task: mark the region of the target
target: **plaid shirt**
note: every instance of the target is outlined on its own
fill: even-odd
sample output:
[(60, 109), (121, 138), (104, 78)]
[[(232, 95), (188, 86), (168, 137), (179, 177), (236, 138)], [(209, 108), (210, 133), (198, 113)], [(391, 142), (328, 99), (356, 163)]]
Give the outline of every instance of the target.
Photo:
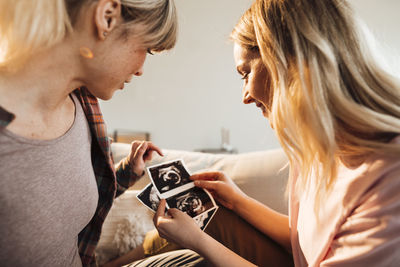
[[(114, 199), (125, 191), (129, 187), (135, 183), (139, 178), (130, 168), (127, 159), (121, 161), (115, 170), (110, 147), (110, 140), (107, 136), (106, 132), (106, 128), (97, 98), (90, 94), (86, 88), (82, 87), (73, 92), (78, 98), (82, 106), (90, 128), (92, 136), (92, 162), (98, 188), (99, 198), (97, 209), (93, 217), (87, 226), (79, 233), (78, 240), (79, 251), (83, 266), (96, 266), (94, 251), (99, 239), (103, 223), (112, 205)], [(8, 125), (15, 117), (15, 116), (0, 107), (0, 131)]]

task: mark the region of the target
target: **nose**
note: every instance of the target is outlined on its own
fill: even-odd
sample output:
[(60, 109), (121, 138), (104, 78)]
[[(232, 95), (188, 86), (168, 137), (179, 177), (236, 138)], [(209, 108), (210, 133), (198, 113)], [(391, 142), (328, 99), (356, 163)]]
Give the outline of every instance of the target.
[(249, 104), (253, 102), (254, 102), (253, 98), (252, 98), (247, 90), (244, 90), (242, 100), (244, 104)]

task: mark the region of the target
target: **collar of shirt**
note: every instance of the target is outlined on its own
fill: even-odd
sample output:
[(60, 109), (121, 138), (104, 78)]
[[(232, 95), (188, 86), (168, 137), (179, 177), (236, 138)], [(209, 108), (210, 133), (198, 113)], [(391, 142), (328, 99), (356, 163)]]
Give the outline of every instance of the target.
[(7, 125), (15, 119), (15, 115), (7, 111), (0, 106), (0, 130), (1, 130), (6, 127), (7, 127)]

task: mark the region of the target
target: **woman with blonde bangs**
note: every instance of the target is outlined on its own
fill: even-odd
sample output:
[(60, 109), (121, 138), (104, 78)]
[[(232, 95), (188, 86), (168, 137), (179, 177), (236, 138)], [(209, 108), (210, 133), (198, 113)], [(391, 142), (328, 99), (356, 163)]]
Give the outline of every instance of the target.
[[(289, 217), (274, 211), (246, 195), (224, 174), (217, 172), (200, 173), (192, 176), (195, 185), (209, 190), (223, 207), (217, 213), (205, 232), (201, 231), (189, 216), (175, 209), (171, 209), (164, 215), (165, 201), (161, 201), (153, 221), (160, 235), (170, 242), (166, 243), (156, 235), (149, 235), (143, 244), (145, 250), (155, 254), (169, 246), (187, 248), (195, 251), (213, 266), (291, 266), (331, 266), (399, 266), (400, 254), (396, 251), (400, 246), (400, 153), (400, 84), (398, 80), (380, 68), (366, 47), (351, 9), (345, 0), (256, 0), (239, 21), (231, 35), (234, 45), (234, 55), (238, 73), (243, 76), (243, 102), (256, 104), (273, 127), (290, 161), (289, 198)], [(153, 258), (164, 257), (156, 254)], [(154, 249), (158, 244), (162, 249)]]
[(174, 47), (177, 33), (177, 16), (173, 0), (14, 0), (0, 0), (0, 181), (0, 235), (0, 266), (95, 266), (95, 250), (104, 220), (116, 196), (121, 194), (144, 174), (144, 163), (151, 158), (153, 152), (163, 155), (161, 150), (150, 142), (133, 142), (130, 154), (115, 167), (110, 150), (110, 143), (97, 99), (109, 100), (117, 89), (121, 89), (135, 76), (142, 76), (146, 53), (165, 51)]

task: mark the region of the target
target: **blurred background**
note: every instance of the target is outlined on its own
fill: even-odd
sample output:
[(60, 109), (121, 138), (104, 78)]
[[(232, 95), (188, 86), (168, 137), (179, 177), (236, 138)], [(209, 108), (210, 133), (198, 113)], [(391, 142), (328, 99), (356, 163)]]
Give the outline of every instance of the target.
[[(134, 77), (131, 83), (126, 85), (124, 90), (116, 92), (112, 100), (100, 102), (108, 128), (108, 133), (119, 141), (129, 142), (132, 138), (151, 140), (163, 149), (198, 150), (213, 152), (246, 152), (263, 150), (280, 147), (277, 139), (267, 120), (263, 118), (260, 110), (254, 105), (243, 105), (241, 99), (242, 81), (236, 71), (232, 53), (233, 45), (229, 40), (229, 35), (242, 13), (251, 5), (251, 0), (175, 0), (179, 17), (179, 30), (178, 43), (173, 50), (158, 55), (148, 56), (144, 68), (144, 76)], [(358, 15), (366, 24), (379, 43), (375, 48), (382, 60), (395, 75), (400, 76), (400, 36), (399, 32), (400, 20), (400, 0), (349, 0)]]

